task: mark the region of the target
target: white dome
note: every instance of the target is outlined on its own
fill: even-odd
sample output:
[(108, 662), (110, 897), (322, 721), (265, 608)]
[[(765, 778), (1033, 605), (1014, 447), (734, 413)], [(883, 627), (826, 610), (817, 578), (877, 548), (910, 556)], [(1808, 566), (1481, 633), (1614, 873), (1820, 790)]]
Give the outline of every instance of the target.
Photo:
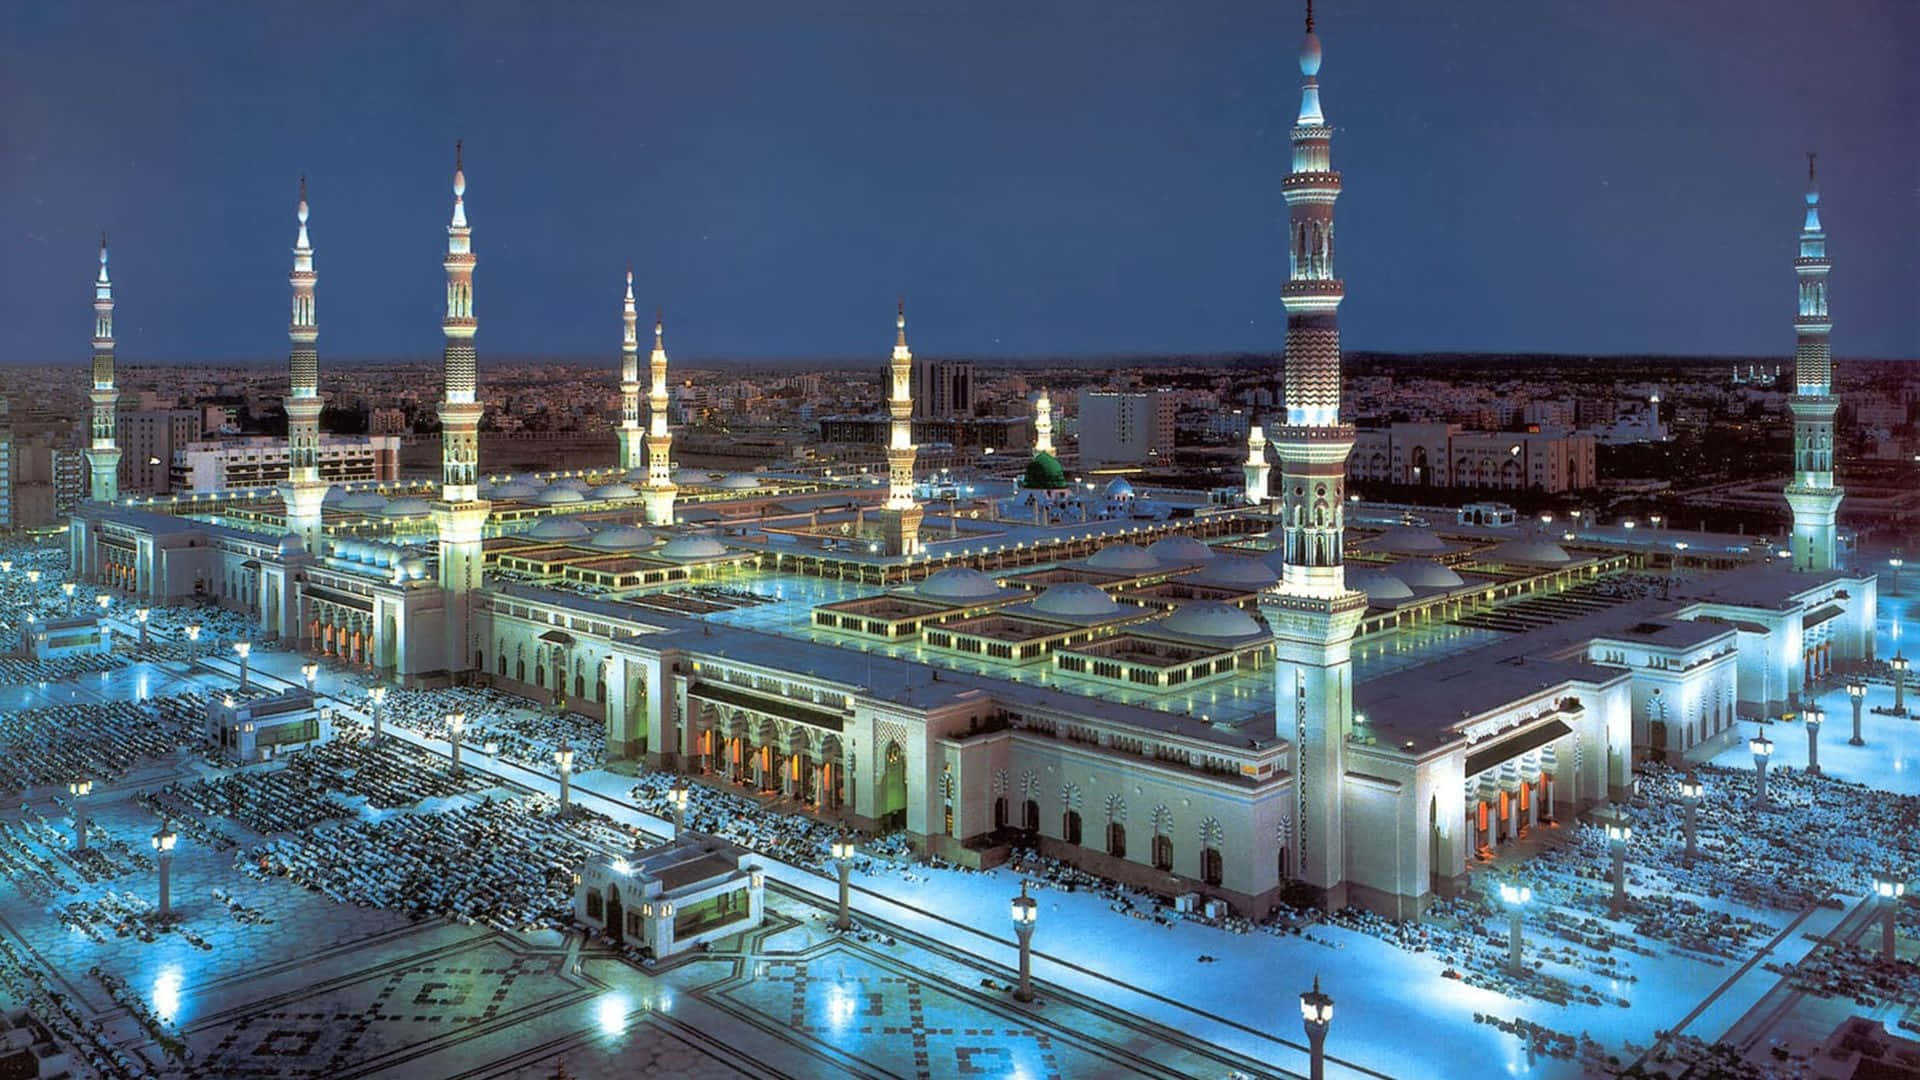
[(1559, 545), (1548, 540), (1516, 538), (1497, 545), (1488, 554), (1487, 558), (1497, 562), (1547, 566), (1563, 565), (1573, 561), (1573, 557)]
[(581, 492), (575, 488), (558, 485), (554, 485), (540, 491), (531, 501), (543, 505), (557, 505), (577, 503), (585, 501)]
[(1278, 581), (1278, 574), (1261, 560), (1243, 556), (1223, 555), (1208, 563), (1199, 571), (1186, 579), (1196, 583), (1222, 587), (1255, 590), (1268, 588)]
[(648, 476), (648, 469), (644, 466), (638, 466), (627, 470), (625, 474), (625, 479), (630, 482), (644, 482)]
[(698, 535), (684, 535), (672, 539), (657, 552), (659, 556), (676, 560), (709, 559), (726, 555), (726, 547), (709, 537)]
[(1166, 564), (1178, 564), (1199, 563), (1215, 558), (1216, 552), (1209, 545), (1195, 538), (1187, 536), (1173, 536), (1158, 540), (1146, 549), (1149, 555)]
[(385, 507), (387, 503), (386, 498), (374, 492), (364, 491), (349, 495), (340, 502), (340, 507), (347, 510), (376, 511)]
[(1465, 584), (1462, 578), (1451, 569), (1430, 560), (1420, 559), (1408, 559), (1388, 567), (1388, 572), (1409, 586), (1417, 588), (1456, 588)]
[(588, 542), (587, 546), (600, 550), (611, 551), (630, 551), (650, 546), (655, 538), (644, 529), (631, 525), (619, 525), (602, 531), (594, 535)]
[(950, 567), (936, 572), (918, 584), (914, 591), (918, 596), (941, 601), (970, 601), (995, 598), (1000, 592), (1000, 586), (989, 576), (978, 570), (962, 567)]
[(505, 483), (497, 485), (492, 489), (492, 496), (497, 499), (526, 499), (535, 496), (538, 490), (531, 484), (524, 481), (512, 480)]
[(1120, 572), (1146, 572), (1160, 569), (1160, 563), (1146, 550), (1136, 545), (1122, 543), (1104, 547), (1085, 561), (1087, 567), (1100, 570)]
[(1369, 546), (1376, 551), (1404, 554), (1417, 554), (1443, 552), (1448, 549), (1445, 543), (1429, 531), (1404, 525), (1391, 527), (1370, 542)]
[(1039, 613), (1078, 618), (1092, 618), (1108, 616), (1117, 613), (1119, 605), (1113, 598), (1098, 587), (1083, 582), (1069, 582), (1054, 585), (1046, 589), (1031, 605), (1033, 610)]
[(578, 477), (557, 477), (549, 483), (548, 488), (567, 488), (584, 492), (588, 486), (585, 480)]
[(602, 485), (591, 489), (590, 493), (593, 498), (601, 500), (635, 498), (640, 493), (632, 486), (623, 482), (615, 482)]
[(1104, 487), (1104, 496), (1110, 500), (1129, 500), (1135, 497), (1134, 489), (1130, 482), (1123, 477), (1115, 477)]
[(713, 483), (712, 474), (704, 470), (689, 468), (674, 469), (671, 474), (671, 479), (676, 486), (688, 485), (709, 486)]
[(298, 534), (290, 532), (281, 536), (278, 542), (278, 552), (282, 559), (306, 554), (304, 542)]
[(1244, 637), (1262, 632), (1261, 624), (1235, 606), (1214, 602), (1191, 602), (1179, 605), (1175, 611), (1154, 624), (1164, 630), (1186, 636), (1228, 639)]
[(427, 560), (420, 555), (410, 554), (402, 557), (399, 564), (400, 573), (404, 578), (414, 580), (423, 579), (427, 576), (428, 568)]
[(1346, 571), (1345, 578), (1348, 587), (1366, 593), (1369, 602), (1383, 605), (1413, 598), (1414, 594), (1405, 582), (1384, 570), (1369, 568), (1354, 568), (1350, 566)]
[(735, 473), (725, 477), (717, 484), (720, 488), (728, 490), (752, 490), (761, 486), (760, 479), (749, 474)]
[(430, 512), (428, 504), (424, 500), (414, 497), (406, 497), (389, 501), (380, 511), (383, 516), (392, 517), (408, 517), (425, 516)]
[(581, 539), (591, 535), (592, 531), (586, 524), (574, 518), (562, 517), (547, 517), (542, 519), (524, 534), (526, 537), (547, 540), (568, 540)]
[(338, 539), (327, 542), (327, 554), (334, 559), (344, 561), (352, 561), (356, 559), (355, 549), (363, 542), (349, 539)]

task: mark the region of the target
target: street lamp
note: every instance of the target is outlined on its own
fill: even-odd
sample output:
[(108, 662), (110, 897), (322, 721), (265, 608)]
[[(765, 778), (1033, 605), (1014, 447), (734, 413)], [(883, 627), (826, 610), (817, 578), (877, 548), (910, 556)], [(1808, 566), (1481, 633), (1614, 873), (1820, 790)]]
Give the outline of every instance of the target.
[(319, 672), (319, 665), (313, 662), (309, 662), (301, 666), (301, 672), (310, 695), (315, 691)]
[(1906, 709), (1904, 704), (1905, 682), (1906, 675), (1909, 665), (1908, 659), (1900, 652), (1896, 652), (1895, 656), (1890, 661), (1894, 674), (1895, 699), (1893, 709), (1893, 716), (1907, 716)]
[(1333, 1016), (1333, 999), (1321, 991), (1319, 978), (1316, 974), (1312, 990), (1300, 994), (1301, 1013), (1310, 1048), (1310, 1080), (1324, 1080), (1324, 1050), (1325, 1038)]
[(1875, 874), (1874, 891), (1884, 912), (1882, 947), (1882, 961), (1891, 964), (1895, 958), (1895, 936), (1897, 911), (1905, 890), (1905, 882), (1897, 877), (1894, 871), (1890, 869)]
[(96, 602), (101, 614), (103, 618), (108, 610), (112, 601), (112, 597), (104, 592), (96, 595)]
[(134, 610), (134, 618), (138, 626), (138, 646), (143, 652), (146, 648), (148, 643), (148, 626), (151, 613), (149, 608), (142, 607)]
[(70, 618), (73, 614), (73, 607), (74, 599), (77, 587), (75, 583), (71, 582), (62, 583), (61, 589), (66, 599), (66, 616)]
[(373, 734), (373, 743), (378, 744), (382, 739), (382, 708), (388, 692), (385, 686), (376, 685), (368, 690), (369, 708)]
[(1696, 839), (1696, 822), (1697, 808), (1701, 802), (1704, 794), (1704, 787), (1696, 775), (1691, 772), (1680, 782), (1679, 791), (1684, 807), (1685, 850), (1683, 856), (1683, 865), (1690, 866), (1697, 854)]
[(1523, 908), (1533, 899), (1530, 885), (1512, 882), (1503, 882), (1499, 889), (1502, 900), (1508, 905), (1510, 913), (1510, 943), (1507, 970), (1513, 974), (1519, 974), (1524, 970), (1522, 960)]
[(1891, 570), (1891, 575), (1889, 595), (1900, 596), (1899, 575), (1900, 571), (1904, 564), (1904, 559), (1899, 556), (1889, 558), (1888, 563)]
[(197, 644), (202, 632), (202, 628), (200, 624), (195, 623), (189, 625), (184, 629), (190, 643)]
[(250, 642), (241, 641), (234, 643), (232, 647), (239, 660), (239, 688), (244, 690), (248, 687), (249, 667), (249, 662), (252, 646)]
[(1772, 753), (1773, 743), (1763, 732), (1758, 732), (1748, 743), (1755, 763), (1757, 778), (1757, 795), (1754, 805), (1756, 809), (1766, 809), (1768, 804), (1766, 786), (1768, 762)]
[(170, 822), (163, 820), (161, 826), (151, 838), (151, 843), (156, 854), (159, 874), (159, 898), (158, 913), (161, 918), (166, 918), (170, 913), (170, 871), (177, 834), (170, 828)]
[(466, 725), (466, 716), (464, 712), (455, 712), (447, 715), (445, 719), (449, 732), (449, 742), (451, 750), (451, 761), (450, 774), (456, 776), (461, 775), (461, 738)]
[(1021, 885), (1021, 894), (1011, 902), (1011, 915), (1019, 946), (1019, 983), (1014, 995), (1015, 999), (1022, 1002), (1033, 1002), (1030, 968), (1031, 940), (1037, 915), (1037, 902), (1028, 895), (1027, 882), (1023, 879)]
[(690, 790), (684, 779), (680, 777), (668, 791), (668, 799), (673, 811), (673, 839), (678, 839), (683, 831), (685, 812), (690, 799)]
[(1816, 704), (1810, 704), (1803, 711), (1803, 717), (1807, 732), (1809, 761), (1807, 771), (1809, 775), (1820, 775), (1821, 771), (1818, 761), (1818, 739), (1819, 731), (1824, 721), (1824, 709)]
[(88, 832), (89, 820), (81, 800), (90, 794), (93, 786), (91, 779), (83, 779), (69, 782), (68, 789), (74, 801), (73, 812), (74, 816), (75, 838), (74, 849), (79, 852), (88, 848)]
[(574, 760), (574, 751), (567, 746), (554, 751), (553, 757), (558, 769), (560, 792), (560, 813), (563, 817), (568, 813), (570, 806), (570, 777)]
[[(830, 851), (838, 872), (838, 912), (835, 924), (836, 929), (844, 931), (851, 928), (849, 905), (849, 882), (851, 863), (857, 847), (848, 833), (842, 832), (831, 842)], [(1019, 917), (1016, 912), (1016, 930)]]
[(1852, 711), (1853, 729), (1849, 744), (1857, 746), (1864, 745), (1861, 723), (1863, 700), (1868, 688), (1863, 680), (1857, 677), (1849, 680), (1846, 686), (1846, 691), (1850, 699)]
[(1624, 881), (1624, 866), (1626, 846), (1633, 832), (1625, 816), (1617, 812), (1605, 823), (1605, 832), (1611, 848), (1613, 893), (1609, 912), (1617, 917), (1625, 907), (1627, 899)]

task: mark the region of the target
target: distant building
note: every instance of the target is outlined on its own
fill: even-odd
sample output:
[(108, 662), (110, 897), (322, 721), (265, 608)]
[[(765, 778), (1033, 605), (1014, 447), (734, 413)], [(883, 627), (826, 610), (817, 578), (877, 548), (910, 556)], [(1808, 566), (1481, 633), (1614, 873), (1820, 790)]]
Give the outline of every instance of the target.
[(117, 417), (116, 440), (123, 452), (120, 464), (121, 492), (138, 492), (148, 494), (166, 494), (171, 488), (171, 465), (174, 449), (199, 441), (203, 435), (204, 413), (198, 409), (155, 409), (120, 413)]
[[(289, 473), (289, 449), (284, 441), (265, 437), (191, 443), (174, 451), (171, 467), (170, 488), (177, 492), (206, 492), (273, 485), (285, 480)], [(392, 435), (359, 437), (322, 437), (318, 453), (320, 477), (327, 482), (398, 481), (400, 439)]]
[(915, 360), (912, 370), (911, 389), (915, 419), (947, 419), (972, 416), (974, 403), (973, 392), (974, 366), (968, 362), (935, 360), (922, 357)]
[(1397, 423), (1385, 429), (1360, 429), (1346, 467), (1349, 478), (1355, 481), (1421, 486), (1516, 490), (1533, 489), (1550, 493), (1591, 488), (1597, 485), (1595, 438), (1555, 429), (1538, 432), (1467, 432), (1455, 424)]
[(369, 432), (374, 435), (403, 435), (409, 432), (410, 428), (404, 411), (397, 408), (377, 408), (372, 410), (369, 420)]
[(64, 515), (86, 499), (88, 493), (89, 471), (84, 451), (76, 448), (54, 448), (52, 452), (52, 463), (55, 508), (58, 514)]
[(1090, 468), (1115, 465), (1140, 465), (1155, 457), (1170, 457), (1174, 447), (1175, 396), (1167, 392), (1116, 392), (1096, 391), (1080, 395), (1079, 406), (1080, 456), (1083, 466)]

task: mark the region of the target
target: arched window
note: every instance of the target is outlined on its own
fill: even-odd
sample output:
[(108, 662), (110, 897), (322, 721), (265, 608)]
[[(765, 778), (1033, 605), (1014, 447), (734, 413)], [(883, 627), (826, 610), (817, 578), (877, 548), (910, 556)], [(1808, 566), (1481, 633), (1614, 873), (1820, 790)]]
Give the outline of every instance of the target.
[(1201, 860), (1201, 872), (1203, 881), (1210, 885), (1219, 886), (1223, 879), (1223, 866), (1221, 853), (1218, 848), (1210, 846), (1203, 849)]
[(1171, 838), (1163, 834), (1154, 836), (1152, 846), (1152, 861), (1155, 868), (1162, 871), (1171, 871), (1173, 867), (1173, 848)]
[(1116, 821), (1108, 823), (1107, 832), (1107, 854), (1119, 858), (1126, 858), (1126, 832), (1124, 824)]
[(1039, 810), (1037, 800), (1027, 799), (1023, 807), (1023, 829), (1028, 832), (1037, 832), (1039, 827)]
[(1007, 800), (1003, 795), (995, 798), (994, 809), (993, 826), (996, 831), (1004, 829), (1007, 825), (1008, 809)]
[(1067, 810), (1064, 815), (1062, 837), (1065, 842), (1075, 845), (1080, 845), (1082, 841), (1082, 825), (1080, 812), (1073, 810)]

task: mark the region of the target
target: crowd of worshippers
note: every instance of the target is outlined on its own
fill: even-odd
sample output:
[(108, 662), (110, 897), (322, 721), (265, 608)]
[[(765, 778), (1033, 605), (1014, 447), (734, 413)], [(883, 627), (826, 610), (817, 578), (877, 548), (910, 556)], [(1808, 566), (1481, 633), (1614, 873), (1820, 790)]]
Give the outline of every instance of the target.
[(200, 741), (198, 722), (193, 720), (196, 709), (204, 715), (204, 698), (197, 694), (182, 694), (140, 701), (78, 702), (19, 709), (0, 708), (0, 792), (9, 794), (49, 785), (64, 789), (69, 782), (81, 780), (103, 781), (117, 779), (147, 760), (173, 756), (180, 748)]
[[(487, 687), (453, 687), (434, 689), (388, 688), (381, 710), (382, 723), (395, 725), (437, 740), (450, 740), (449, 714), (464, 715), (463, 747), (545, 771), (554, 769), (554, 752), (565, 747), (574, 751), (573, 769), (578, 773), (601, 767), (605, 757), (605, 728), (603, 722), (575, 713), (529, 707), (525, 700)], [(364, 713), (371, 705), (362, 700), (354, 705)]]

